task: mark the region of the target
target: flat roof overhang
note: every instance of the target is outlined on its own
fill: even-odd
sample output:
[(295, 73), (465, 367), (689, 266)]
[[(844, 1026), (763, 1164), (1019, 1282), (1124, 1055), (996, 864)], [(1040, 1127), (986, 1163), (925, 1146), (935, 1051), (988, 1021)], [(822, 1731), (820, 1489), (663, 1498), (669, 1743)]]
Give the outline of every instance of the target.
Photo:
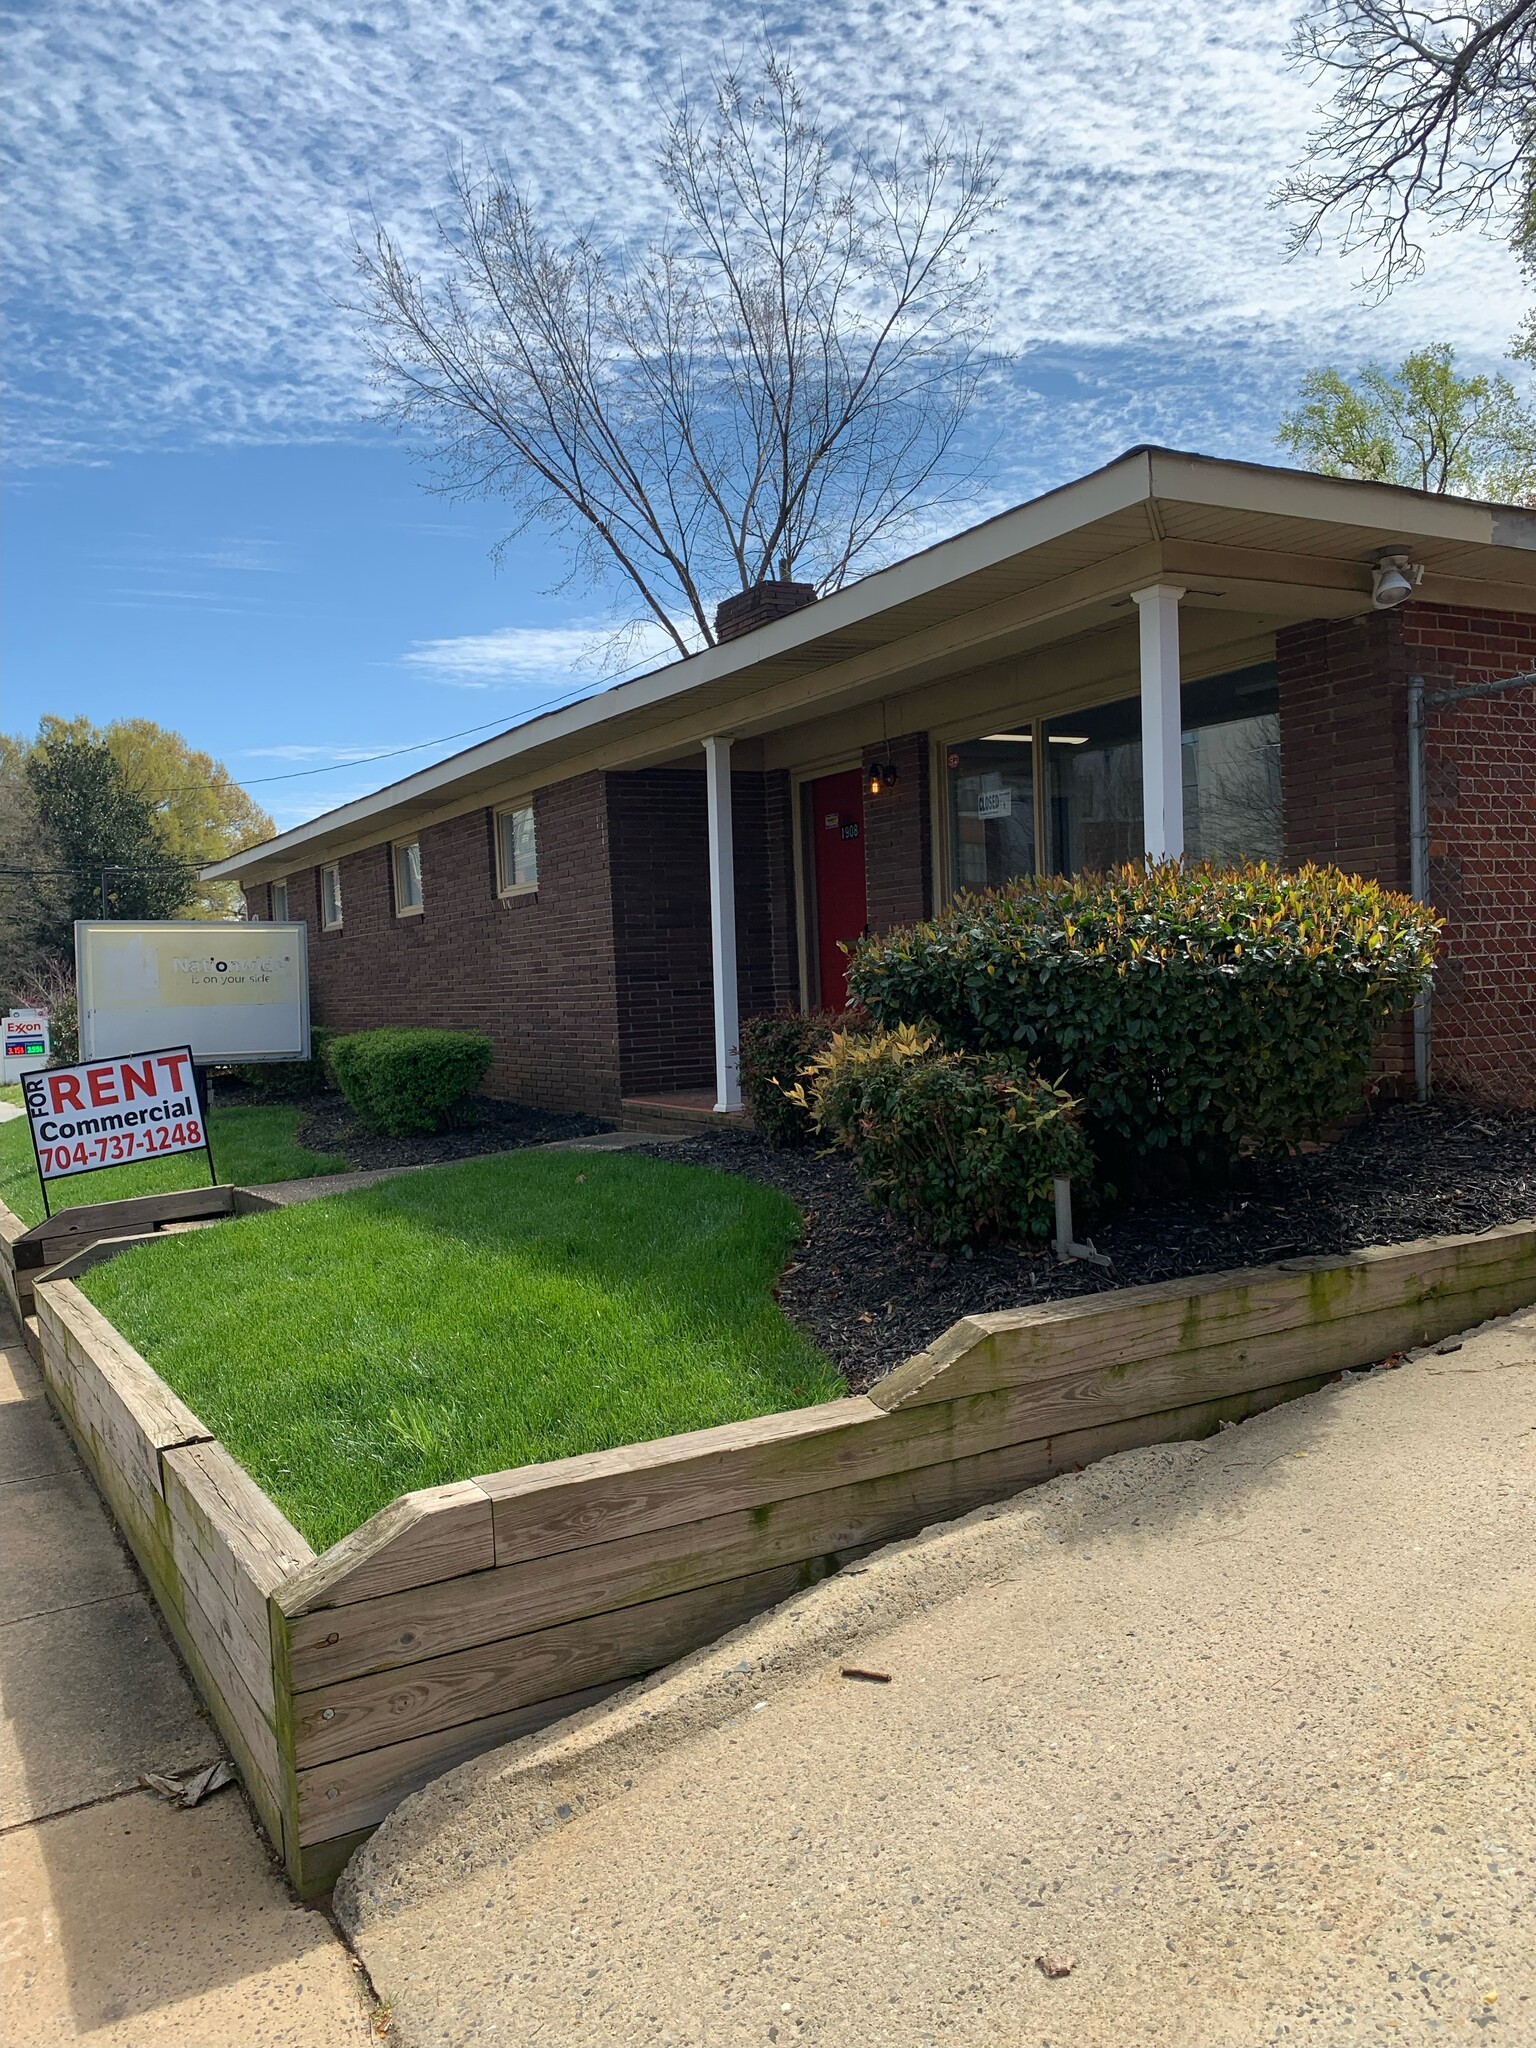
[(1130, 592), (1157, 580), (1183, 584), (1185, 608), (1242, 615), (1253, 632), (1308, 618), (1357, 616), (1370, 611), (1371, 570), (1382, 552), (1405, 551), (1424, 566), (1421, 601), (1494, 610), (1536, 611), (1536, 511), (1153, 448), (1136, 448), (1098, 471), (923, 551), (771, 624), (516, 727), (205, 870), (203, 878), (258, 881), (366, 847), (510, 791), (531, 789), (597, 768), (638, 768), (677, 758), (714, 732), (745, 740), (1130, 621)]

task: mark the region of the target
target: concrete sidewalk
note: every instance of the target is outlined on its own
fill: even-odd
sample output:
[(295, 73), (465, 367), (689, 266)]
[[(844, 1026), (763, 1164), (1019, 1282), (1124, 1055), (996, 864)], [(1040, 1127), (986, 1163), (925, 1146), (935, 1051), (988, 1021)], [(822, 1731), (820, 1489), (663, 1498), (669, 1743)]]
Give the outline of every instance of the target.
[(177, 1770), (216, 1759), (221, 1751), (97, 1496), (43, 1395), (39, 1376), (2, 1304), (0, 1308), (0, 1672), (5, 1709), (0, 1734), (0, 1874), (4, 1890), (4, 1937), (0, 1981), (0, 2039), (10, 2048), (86, 2042), (97, 2048), (352, 2048), (373, 2039), (362, 1977), (324, 1916), (293, 1903), (238, 1791), (225, 1790), (188, 1812), (137, 1786), (142, 1770)]
[[(1536, 1319), (1530, 1313), (1395, 1370), (1352, 1380), (1208, 1440), (1129, 1453), (874, 1557), (633, 1693), (441, 1779), (393, 1815), (344, 1875), (337, 1902), (407, 2048), (647, 2048), (647, 2044), (817, 2043), (839, 2048), (1196, 2048), (1536, 2039)], [(844, 1665), (890, 1674), (886, 1685), (840, 1676)]]

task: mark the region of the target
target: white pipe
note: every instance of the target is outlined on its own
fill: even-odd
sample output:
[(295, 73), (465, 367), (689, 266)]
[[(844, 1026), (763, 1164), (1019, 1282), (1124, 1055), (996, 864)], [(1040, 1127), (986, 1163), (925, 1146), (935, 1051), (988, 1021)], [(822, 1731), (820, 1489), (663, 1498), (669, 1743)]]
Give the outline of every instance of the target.
[[(1414, 674), (1408, 680), (1408, 774), (1410, 890), (1416, 900), (1427, 905), (1429, 899), (1429, 843), (1424, 751), (1424, 678)], [(1413, 1020), (1415, 1095), (1420, 1104), (1429, 1100), (1431, 1091), (1431, 990), (1425, 989), (1414, 999)]]
[(717, 1112), (736, 1111), (742, 1106), (738, 1070), (739, 1023), (730, 757), (730, 737), (712, 736), (704, 740), (708, 825), (708, 858), (710, 891)]
[(1159, 583), (1131, 593), (1140, 613), (1140, 693), (1145, 855), (1148, 861), (1181, 859), (1184, 845), (1179, 623), (1179, 603), (1185, 588)]

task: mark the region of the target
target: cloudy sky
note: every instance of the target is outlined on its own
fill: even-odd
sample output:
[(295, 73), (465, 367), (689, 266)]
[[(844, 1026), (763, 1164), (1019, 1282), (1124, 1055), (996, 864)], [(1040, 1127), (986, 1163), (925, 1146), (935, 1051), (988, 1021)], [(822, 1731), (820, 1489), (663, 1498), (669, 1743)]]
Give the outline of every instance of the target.
[[(18, 731), (43, 711), (154, 715), (223, 757), (286, 825), (449, 749), (380, 754), (498, 722), (598, 680), (584, 656), (608, 623), (602, 597), (560, 585), (561, 557), (534, 534), (493, 563), (498, 508), (431, 496), (410, 451), (375, 424), (351, 293), (351, 237), (375, 215), (421, 247), (457, 157), (504, 156), (517, 176), (569, 220), (642, 235), (657, 213), (650, 159), (657, 96), (739, 46), (745, 10), (670, 0), (639, 9), (602, 0), (408, 0), (351, 6), (236, 0), (8, 0), (8, 571), (5, 727)], [(1294, 5), (1152, 0), (827, 0), (813, 15), (769, 5), (758, 18), (836, 123), (875, 133), (901, 113), (977, 124), (1001, 145), (1007, 206), (991, 248), (1008, 374), (981, 426), (997, 443), (977, 515), (1066, 479), (1141, 439), (1274, 460), (1273, 427), (1308, 364), (1393, 359), (1426, 340), (1449, 339), (1479, 365), (1499, 357), (1521, 309), (1513, 261), (1475, 234), (1431, 244), (1425, 277), (1378, 307), (1358, 293), (1355, 264), (1330, 252), (1287, 260), (1284, 223), (1265, 203), (1314, 119), (1315, 90), (1283, 61)]]

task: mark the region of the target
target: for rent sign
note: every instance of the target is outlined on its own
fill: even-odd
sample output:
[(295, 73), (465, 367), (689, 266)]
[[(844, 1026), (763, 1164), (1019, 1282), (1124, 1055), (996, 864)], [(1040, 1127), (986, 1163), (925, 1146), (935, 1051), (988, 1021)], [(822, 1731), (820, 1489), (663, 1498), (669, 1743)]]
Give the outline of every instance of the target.
[(182, 1047), (31, 1073), (22, 1079), (23, 1094), (42, 1181), (47, 1182), (116, 1165), (207, 1148), (206, 1124), (196, 1084), (191, 1047)]

